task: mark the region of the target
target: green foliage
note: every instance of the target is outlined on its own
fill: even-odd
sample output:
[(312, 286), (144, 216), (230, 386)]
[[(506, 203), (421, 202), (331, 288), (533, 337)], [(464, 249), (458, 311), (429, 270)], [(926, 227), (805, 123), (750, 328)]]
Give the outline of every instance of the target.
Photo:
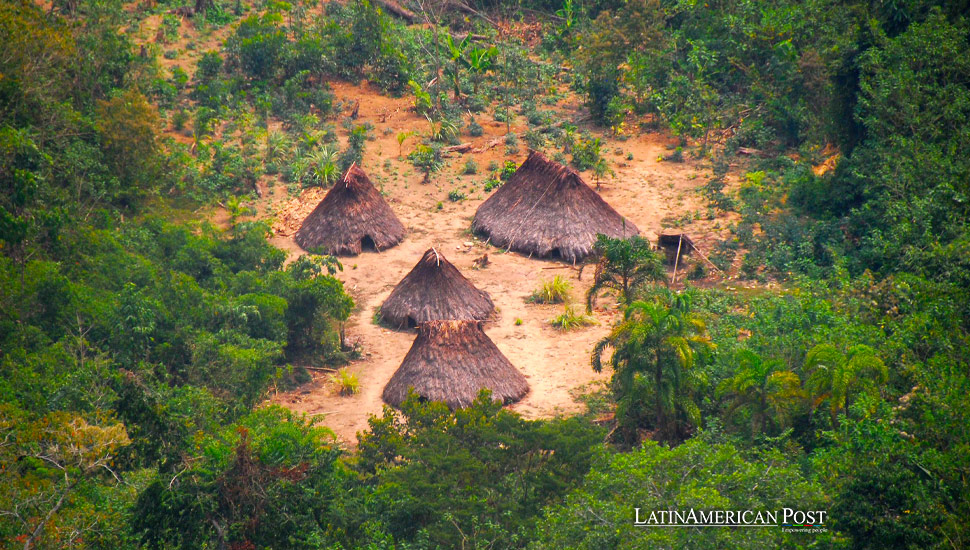
[(751, 435), (757, 435), (768, 429), (770, 423), (783, 430), (803, 401), (804, 395), (798, 375), (783, 368), (780, 360), (766, 360), (750, 350), (742, 349), (735, 354), (734, 361), (737, 366), (733, 376), (722, 381), (718, 388), (718, 394), (729, 396), (731, 400), (728, 406), (727, 415), (737, 414), (746, 409), (751, 421)]
[(410, 162), (424, 173), (424, 183), (429, 182), (431, 174), (440, 170), (443, 164), (441, 156), (440, 147), (420, 144), (407, 156)]
[(535, 519), (545, 505), (556, 501), (586, 473), (602, 431), (579, 418), (567, 418), (544, 421), (527, 421), (493, 401), (485, 390), (470, 407), (452, 412), (442, 403), (426, 403), (413, 395), (403, 403), (400, 414), (387, 406), (382, 417), (369, 419), (370, 431), (360, 434), (355, 467), (373, 488), (373, 500), (368, 507), (376, 523), (397, 541), (449, 548), (475, 546), (521, 547), (534, 536)]
[(216, 434), (202, 437), (195, 442), (200, 457), (171, 480), (157, 480), (145, 489), (134, 508), (134, 529), (148, 548), (196, 548), (225, 545), (236, 547), (272, 547), (311, 548), (323, 541), (332, 540), (326, 523), (322, 524), (317, 519), (331, 515), (343, 475), (337, 460), (339, 454), (330, 431), (278, 407), (267, 407), (256, 411)]
[(695, 393), (705, 382), (704, 372), (698, 367), (713, 348), (704, 323), (691, 307), (692, 295), (688, 293), (677, 295), (665, 289), (649, 301), (635, 301), (626, 308), (623, 318), (606, 337), (597, 342), (592, 353), (592, 366), (598, 372), (602, 370), (602, 355), (607, 348), (613, 349), (609, 364), (613, 371), (611, 388), (617, 402), (616, 427), (612, 435), (614, 441), (634, 445), (641, 439), (638, 430), (652, 426), (655, 439), (668, 442), (684, 441), (700, 421), (700, 411), (697, 405)]
[(331, 376), (331, 380), (336, 386), (338, 394), (346, 396), (354, 395), (360, 392), (360, 382), (357, 375), (349, 372), (348, 368), (342, 368), (337, 370), (337, 372)]
[(568, 305), (564, 309), (563, 313), (554, 318), (549, 321), (552, 326), (558, 330), (563, 332), (572, 330), (578, 328), (595, 325), (596, 323), (595, 319), (581, 313), (577, 313), (572, 306)]
[(827, 344), (814, 346), (806, 355), (804, 368), (808, 376), (806, 386), (813, 399), (813, 407), (824, 402), (828, 403), (833, 425), (837, 425), (838, 413), (846, 409), (852, 393), (878, 393), (880, 387), (888, 381), (888, 369), (872, 348), (864, 345), (857, 345), (842, 353), (834, 346)]
[(550, 280), (542, 282), (539, 287), (535, 289), (527, 299), (528, 302), (542, 304), (547, 304), (568, 303), (570, 300), (570, 294), (572, 290), (572, 285), (560, 276), (556, 275)]
[(484, 132), (483, 128), (473, 117), (468, 124), (468, 131), (470, 136), (475, 137), (480, 137)]
[[(640, 508), (641, 520), (646, 520), (651, 511), (668, 510), (779, 510), (783, 507), (808, 510), (826, 509), (821, 486), (802, 474), (799, 467), (776, 450), (746, 452), (730, 444), (708, 442), (700, 437), (673, 448), (649, 440), (630, 452), (613, 454), (599, 453), (582, 486), (569, 494), (563, 504), (550, 508), (539, 527), (540, 536), (529, 548), (596, 550), (604, 548), (630, 549), (654, 547), (681, 548), (704, 548), (723, 547), (738, 548), (796, 547), (804, 543), (802, 533), (785, 534), (781, 528), (722, 529), (646, 528), (634, 526), (634, 508)], [(812, 542), (829, 539), (823, 535), (812, 535)]]
[(463, 200), (467, 197), (465, 193), (457, 189), (452, 189), (454, 190), (449, 191), (448, 196), (449, 201), (454, 202), (458, 202)]
[(474, 159), (469, 158), (466, 162), (463, 168), (463, 174), (470, 175), (477, 174), (478, 170), (478, 166)]
[(501, 181), (507, 181), (516, 171), (518, 167), (514, 161), (508, 160), (503, 163), (499, 177)]
[(594, 167), (602, 160), (601, 153), (601, 145), (600, 138), (590, 137), (577, 139), (572, 147), (572, 155), (571, 164), (578, 170), (583, 171)]
[(666, 280), (666, 272), (660, 255), (654, 251), (648, 241), (639, 236), (635, 236), (628, 239), (614, 239), (598, 234), (593, 253), (598, 257), (594, 274), (593, 283), (586, 294), (587, 312), (591, 312), (597, 296), (602, 289), (607, 288), (619, 292), (621, 303), (630, 304), (645, 285), (651, 282), (662, 282)]

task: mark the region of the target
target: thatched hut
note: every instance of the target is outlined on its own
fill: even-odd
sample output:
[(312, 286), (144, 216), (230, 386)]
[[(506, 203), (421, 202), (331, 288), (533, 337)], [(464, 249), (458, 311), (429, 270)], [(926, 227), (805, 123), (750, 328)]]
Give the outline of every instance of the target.
[(364, 172), (354, 163), (338, 183), (333, 187), (307, 217), (295, 235), (295, 242), (306, 250), (321, 249), (327, 254), (338, 255), (357, 255), (365, 248), (379, 251), (396, 245), (404, 238), (405, 228)]
[(540, 152), (533, 152), (508, 181), (478, 208), (472, 226), (474, 231), (488, 236), (492, 244), (527, 254), (560, 259), (571, 262), (582, 259), (591, 253), (598, 233), (615, 238), (627, 238), (640, 233), (635, 225), (619, 214), (585, 183), (575, 170), (549, 160)]
[(382, 396), (384, 401), (394, 406), (400, 406), (412, 386), (418, 395), (432, 401), (443, 401), (453, 409), (469, 406), (484, 387), (491, 390), (493, 398), (507, 404), (520, 400), (530, 390), (526, 379), (506, 358), (484, 332), (481, 321), (438, 320), (420, 324), (416, 338), (401, 365), (385, 387)]
[(488, 294), (474, 286), (460, 271), (435, 249), (431, 248), (427, 250), (411, 271), (401, 280), (381, 306), (380, 312), (383, 320), (395, 328), (414, 327), (421, 323), (434, 320), (486, 320), (495, 308)]
[(673, 264), (677, 262), (678, 252), (680, 256), (689, 255), (695, 247), (693, 241), (687, 234), (683, 233), (663, 232), (658, 237), (658, 248), (664, 251), (668, 263)]

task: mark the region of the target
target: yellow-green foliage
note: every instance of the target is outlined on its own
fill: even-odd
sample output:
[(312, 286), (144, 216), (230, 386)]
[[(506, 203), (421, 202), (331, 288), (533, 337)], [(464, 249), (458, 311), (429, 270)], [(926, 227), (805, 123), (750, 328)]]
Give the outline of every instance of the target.
[(546, 304), (567, 303), (571, 300), (569, 294), (572, 288), (571, 284), (558, 275), (551, 280), (543, 282), (529, 297), (528, 301), (533, 303)]
[(577, 314), (572, 306), (566, 306), (562, 314), (550, 320), (550, 324), (559, 331), (567, 331), (582, 327), (589, 326), (597, 324), (593, 318), (584, 314)]
[(338, 394), (346, 396), (354, 395), (360, 392), (360, 383), (357, 375), (349, 372), (347, 368), (342, 368), (330, 377), (336, 386)]

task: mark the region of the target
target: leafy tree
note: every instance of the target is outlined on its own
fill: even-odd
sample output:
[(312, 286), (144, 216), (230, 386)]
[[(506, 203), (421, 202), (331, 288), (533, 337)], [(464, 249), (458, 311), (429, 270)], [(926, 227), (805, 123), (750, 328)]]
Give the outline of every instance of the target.
[(682, 442), (700, 421), (700, 412), (694, 394), (704, 381), (704, 374), (696, 367), (705, 353), (713, 349), (703, 322), (691, 309), (692, 294), (675, 294), (666, 290), (650, 301), (635, 301), (626, 308), (623, 319), (614, 327), (609, 335), (597, 342), (592, 353), (592, 367), (598, 372), (602, 370), (602, 355), (608, 347), (613, 350), (609, 363), (613, 371), (610, 387), (617, 402), (614, 440), (634, 445), (640, 438), (638, 430), (652, 426), (656, 439), (668, 442)]
[(442, 164), (440, 148), (434, 146), (430, 146), (419, 144), (407, 157), (415, 167), (421, 170), (424, 174), (423, 182), (427, 184), (430, 180), (430, 174), (441, 169)]
[(660, 256), (653, 251), (649, 241), (639, 236), (634, 236), (628, 239), (615, 239), (599, 234), (593, 251), (599, 257), (593, 277), (593, 284), (587, 292), (587, 312), (591, 313), (597, 294), (605, 287), (620, 293), (621, 303), (630, 304), (638, 291), (648, 283), (666, 280), (666, 273)]
[(84, 495), (102, 479), (119, 480), (113, 460), (119, 449), (130, 443), (124, 425), (111, 421), (90, 423), (82, 417), (63, 412), (52, 413), (33, 421), (22, 411), (3, 403), (0, 407), (0, 433), (4, 444), (0, 446), (0, 462), (8, 466), (3, 468), (5, 481), (0, 492), (0, 506), (4, 517), (14, 523), (13, 531), (0, 526), (0, 532), (22, 544), (24, 549), (63, 546), (87, 535), (94, 525), (85, 525), (84, 504), (92, 504)]
[[(606, 548), (629, 550), (643, 548), (736, 548), (797, 547), (805, 542), (801, 533), (786, 534), (779, 528), (726, 529), (646, 528), (634, 526), (635, 508), (640, 508), (640, 520), (646, 520), (651, 512), (665, 510), (778, 510), (784, 507), (809, 510), (826, 510), (822, 488), (777, 450), (747, 451), (729, 444), (708, 442), (705, 437), (696, 437), (672, 449), (654, 441), (645, 441), (640, 447), (625, 453), (599, 453), (583, 484), (568, 495), (563, 504), (548, 508), (538, 527), (539, 535), (528, 548), (595, 550)], [(830, 540), (825, 534), (812, 537), (812, 543)]]
[(358, 456), (354, 466), (373, 490), (373, 501), (366, 505), (384, 531), (401, 543), (423, 541), (430, 547), (467, 548), (520, 547), (533, 536), (534, 519), (545, 504), (555, 502), (586, 473), (602, 431), (580, 418), (565, 418), (546, 421), (529, 421), (507, 410), (484, 390), (470, 407), (451, 412), (443, 403), (426, 403), (413, 393), (402, 405), (400, 414), (386, 406), (382, 417), (369, 419), (370, 431), (359, 434)]
[(329, 517), (331, 508), (341, 495), (341, 470), (337, 462), (340, 453), (331, 431), (279, 407), (268, 407), (256, 411), (216, 434), (202, 438), (198, 443), (200, 456), (175, 476), (156, 480), (142, 492), (135, 507), (133, 526), (147, 548), (190, 548), (217, 547), (247, 548), (262, 547), (319, 548), (321, 543), (333, 542)]

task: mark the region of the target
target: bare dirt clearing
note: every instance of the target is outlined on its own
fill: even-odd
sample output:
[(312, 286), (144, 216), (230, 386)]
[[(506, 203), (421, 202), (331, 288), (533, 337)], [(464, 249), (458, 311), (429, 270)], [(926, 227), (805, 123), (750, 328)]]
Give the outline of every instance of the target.
[[(427, 185), (421, 183), (422, 175), (398, 155), (397, 132), (427, 130), (428, 121), (409, 110), (410, 100), (385, 97), (366, 85), (357, 86), (340, 82), (332, 84), (336, 98), (348, 105), (360, 100), (358, 123), (370, 122), (375, 128), (365, 150), (363, 168), (382, 191), (408, 232), (403, 243), (391, 249), (340, 258), (345, 270), (338, 275), (358, 305), (346, 327), (348, 342), (359, 343), (364, 357), (348, 366), (360, 379), (361, 393), (347, 397), (337, 395), (326, 373), (314, 373), (314, 381), (295, 390), (275, 395), (272, 400), (299, 412), (325, 416), (324, 422), (346, 443), (355, 445), (357, 432), (366, 429), (368, 416), (382, 412), (381, 392), (411, 346), (415, 333), (389, 330), (374, 323), (375, 310), (430, 246), (436, 247), (476, 285), (490, 294), (498, 312), (486, 326), (486, 334), (526, 377), (532, 389), (525, 398), (510, 408), (531, 419), (580, 412), (584, 406), (574, 398), (577, 388), (608, 379), (609, 373), (596, 374), (590, 367), (589, 354), (595, 341), (605, 335), (617, 314), (613, 299), (602, 298), (594, 315), (598, 325), (562, 334), (547, 324), (564, 306), (527, 304), (525, 299), (540, 282), (560, 274), (573, 285), (573, 299), (579, 309), (592, 277), (592, 269), (587, 269), (578, 280), (579, 269), (557, 262), (533, 259), (486, 245), (469, 232), (472, 216), (487, 195), (482, 188), (490, 161), (521, 163), (528, 153), (524, 146), (515, 156), (506, 156), (502, 145), (480, 154), (453, 155)], [(604, 199), (638, 226), (644, 236), (654, 240), (664, 219), (707, 208), (694, 189), (705, 181), (703, 168), (687, 163), (658, 162), (676, 140), (657, 134), (645, 134), (622, 141), (610, 139), (604, 150), (617, 175), (604, 183), (600, 191)], [(307, 190), (299, 197), (290, 197), (278, 181), (255, 205), (261, 217), (274, 220), (273, 244), (287, 251), (291, 261), (304, 252), (292, 240), (292, 234), (324, 194), (319, 190)], [(723, 219), (696, 221), (684, 227), (706, 253), (728, 223)], [(471, 139), (476, 147), (505, 134), (505, 126), (484, 114), (477, 117), (486, 134)], [(464, 164), (471, 157), (480, 167), (477, 175), (462, 175)], [(447, 200), (449, 191), (460, 190), (469, 198), (455, 203)], [(473, 260), (488, 253), (489, 266), (475, 270)], [(419, 138), (414, 137), (403, 146), (405, 156)], [(512, 131), (525, 130), (520, 119)], [(224, 212), (215, 212), (213, 219), (224, 219)]]

